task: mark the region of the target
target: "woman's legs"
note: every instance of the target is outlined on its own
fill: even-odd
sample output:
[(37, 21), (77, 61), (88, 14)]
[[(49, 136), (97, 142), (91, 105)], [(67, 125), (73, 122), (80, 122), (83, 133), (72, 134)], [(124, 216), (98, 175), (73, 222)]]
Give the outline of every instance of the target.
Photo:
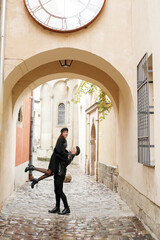
[(51, 176), (52, 174), (52, 170), (51, 169), (47, 169), (34, 167), (34, 170), (44, 173), (47, 175)]
[(28, 172), (30, 170), (35, 171), (33, 170), (38, 171), (50, 176), (52, 172), (52, 170), (48, 168), (48, 169), (43, 168), (39, 168), (35, 167), (32, 165), (30, 166), (25, 168), (25, 172)]
[(52, 171), (50, 175), (45, 174), (38, 178), (38, 181), (40, 181), (51, 176), (53, 176), (53, 172)]
[(50, 169), (47, 169), (51, 171), (48, 171), (49, 174), (45, 174), (38, 178), (39, 179), (35, 178), (31, 179), (32, 183), (31, 184), (31, 188), (34, 188), (34, 185), (38, 183), (40, 181), (51, 176), (53, 176), (53, 173)]

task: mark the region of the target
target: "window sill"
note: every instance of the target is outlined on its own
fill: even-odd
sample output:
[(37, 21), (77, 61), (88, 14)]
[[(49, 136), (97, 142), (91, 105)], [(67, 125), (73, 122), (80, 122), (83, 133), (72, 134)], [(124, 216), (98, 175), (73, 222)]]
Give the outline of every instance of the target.
[(154, 164), (150, 164), (150, 165), (143, 163), (139, 163), (146, 167), (153, 168), (155, 168), (155, 162)]

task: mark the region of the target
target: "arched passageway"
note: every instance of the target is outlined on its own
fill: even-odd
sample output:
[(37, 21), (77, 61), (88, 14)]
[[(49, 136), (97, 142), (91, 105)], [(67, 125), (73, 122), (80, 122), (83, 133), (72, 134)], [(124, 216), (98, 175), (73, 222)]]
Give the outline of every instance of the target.
[[(15, 127), (16, 119), (20, 105), (27, 94), (32, 90), (41, 84), (48, 81), (64, 77), (82, 79), (91, 82), (95, 84), (108, 94), (113, 104), (116, 115), (117, 126), (116, 151), (116, 155), (117, 163), (125, 161), (128, 156), (130, 146), (125, 145), (133, 136), (134, 132), (132, 122), (133, 121), (130, 110), (133, 106), (131, 91), (126, 81), (119, 71), (113, 67), (110, 63), (98, 56), (82, 50), (69, 48), (61, 48), (40, 53), (27, 59), (13, 69), (13, 71), (6, 77), (4, 87), (4, 106), (3, 139), (2, 152), (3, 156), (1, 162), (1, 180), (0, 184), (2, 188), (2, 201), (13, 191), (14, 173), (15, 151), (15, 140), (16, 134)], [(62, 67), (58, 61), (64, 59), (72, 59), (73, 61), (72, 65), (67, 68)], [(130, 134), (126, 134), (124, 129), (128, 128)], [(128, 147), (126, 152), (123, 151), (124, 147)], [(9, 176), (7, 180), (3, 176)], [(133, 158), (132, 154), (130, 154), (130, 158)], [(10, 146), (10, 151), (7, 150)]]

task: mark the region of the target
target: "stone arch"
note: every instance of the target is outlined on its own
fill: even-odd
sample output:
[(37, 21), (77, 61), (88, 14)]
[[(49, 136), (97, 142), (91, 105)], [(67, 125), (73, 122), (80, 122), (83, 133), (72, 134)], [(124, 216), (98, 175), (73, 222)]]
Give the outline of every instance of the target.
[[(80, 78), (90, 82), (93, 82), (105, 91), (111, 99), (114, 105), (118, 108), (119, 103), (119, 90), (122, 92), (123, 96), (131, 100), (132, 100), (132, 95), (131, 90), (127, 82), (119, 71), (111, 64), (104, 59), (99, 56), (89, 52), (83, 50), (71, 48), (59, 48), (37, 54), (24, 61), (15, 67), (13, 71), (5, 78), (4, 88), (9, 90), (6, 92), (5, 90), (5, 100), (7, 100), (12, 92), (12, 101), (13, 99), (12, 109), (13, 111), (17, 102), (30, 91), (32, 90), (41, 84), (47, 81), (59, 78)], [(73, 59), (73, 62), (70, 68), (62, 68), (59, 63), (59, 59)]]
[(65, 85), (66, 83), (65, 78), (64, 80), (62, 79), (58, 79), (58, 81), (53, 84), (53, 94), (57, 86), (58, 85), (62, 83)]
[[(117, 162), (122, 161), (129, 158), (134, 160), (134, 155), (129, 155), (128, 153), (131, 147), (128, 143), (131, 142), (135, 134), (135, 129), (132, 127), (136, 124), (131, 109), (135, 108), (133, 100), (131, 87), (129, 85), (129, 80), (127, 81), (117, 69), (109, 62), (105, 59), (93, 53), (84, 50), (72, 48), (58, 48), (39, 53), (24, 60), (19, 64), (5, 77), (4, 86), (4, 99), (3, 103), (4, 107), (3, 124), (3, 128), (8, 130), (2, 133), (2, 148), (1, 152), (2, 156), (0, 173), (1, 177), (1, 186), (3, 186), (2, 192), (5, 191), (4, 197), (8, 195), (13, 188), (14, 176), (14, 168), (13, 163), (15, 159), (15, 147), (14, 145), (16, 133), (15, 128), (18, 111), (24, 99), (28, 93), (38, 86), (48, 81), (63, 78), (68, 78), (81, 79), (95, 84), (103, 90), (108, 95), (111, 100), (116, 113), (117, 123), (117, 142), (118, 146), (117, 151)], [(60, 66), (59, 61), (64, 59), (72, 59), (73, 62), (70, 68), (64, 68)], [(9, 177), (9, 184), (6, 186), (3, 170), (7, 164), (8, 168), (5, 172)], [(128, 148), (128, 151), (123, 151), (124, 148)], [(9, 152), (7, 146), (11, 146)]]
[(68, 96), (67, 95), (67, 89), (66, 82), (65, 80), (57, 79), (59, 81), (55, 82), (55, 84), (53, 86), (53, 90), (52, 90), (54, 98), (55, 97), (57, 96), (59, 100), (59, 101), (63, 101), (64, 95)]
[(47, 97), (51, 95), (51, 91), (49, 85), (46, 83), (45, 83), (41, 86), (40, 93), (40, 98), (43, 99), (45, 97)]

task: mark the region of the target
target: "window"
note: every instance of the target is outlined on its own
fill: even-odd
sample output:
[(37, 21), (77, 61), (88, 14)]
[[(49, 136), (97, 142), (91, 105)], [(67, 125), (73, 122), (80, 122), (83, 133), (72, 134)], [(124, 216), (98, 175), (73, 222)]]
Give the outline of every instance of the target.
[(139, 63), (137, 67), (137, 97), (138, 129), (138, 162), (144, 164), (148, 166), (154, 166), (154, 156), (152, 152), (153, 152), (154, 144), (153, 145), (154, 138), (152, 137), (153, 127), (153, 120), (151, 121), (152, 117), (154, 113), (153, 99), (153, 95), (151, 98), (151, 89), (153, 89), (153, 81), (151, 78), (150, 73), (152, 73), (152, 64), (147, 64), (149, 59), (151, 63), (151, 58), (148, 59), (148, 54), (146, 53)]
[(60, 105), (59, 103), (58, 110), (58, 124), (61, 125), (65, 124), (65, 106), (62, 102)]
[(18, 115), (18, 122), (22, 122), (23, 118), (22, 111), (22, 106), (19, 110)]

